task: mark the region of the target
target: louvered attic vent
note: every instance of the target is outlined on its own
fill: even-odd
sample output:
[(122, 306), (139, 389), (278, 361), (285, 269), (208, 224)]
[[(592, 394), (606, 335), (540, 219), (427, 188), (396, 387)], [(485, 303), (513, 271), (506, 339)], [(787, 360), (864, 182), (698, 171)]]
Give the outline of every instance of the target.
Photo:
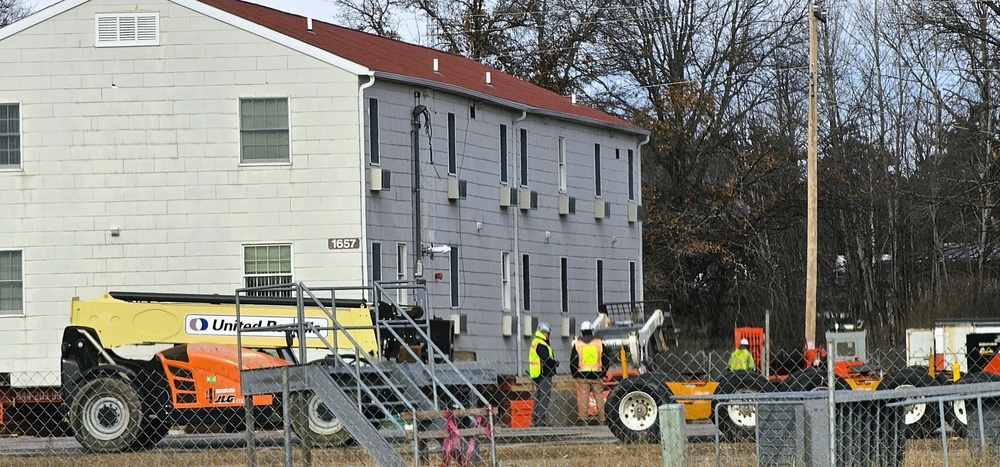
[(151, 46), (159, 45), (159, 12), (147, 12), (145, 13), (123, 13), (101, 14), (96, 15), (96, 47)]

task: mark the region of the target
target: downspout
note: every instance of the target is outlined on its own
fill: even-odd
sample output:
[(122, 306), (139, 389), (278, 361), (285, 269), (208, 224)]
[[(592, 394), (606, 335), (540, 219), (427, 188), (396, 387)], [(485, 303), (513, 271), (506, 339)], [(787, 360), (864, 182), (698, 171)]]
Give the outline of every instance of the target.
[[(359, 153), (360, 159), (359, 168), (360, 174), (359, 178), (361, 207), (360, 211), (361, 241), (361, 249), (362, 287), (368, 287), (368, 281), (367, 268), (369, 264), (368, 253), (369, 255), (367, 228), (367, 195), (365, 187), (366, 175), (366, 162), (364, 156), (365, 150), (364, 99), (364, 91), (368, 88), (374, 85), (375, 79), (373, 71), (368, 73), (368, 83), (363, 83), (359, 86), (358, 97), (359, 141)], [(370, 299), (376, 300), (375, 296)]]
[(419, 142), (420, 116), (423, 115), (428, 126), (430, 125), (431, 116), (429, 111), (425, 105), (418, 105), (413, 108), (411, 116), (411, 137), (413, 173), (412, 185), (413, 201), (413, 214), (412, 218), (414, 253), (414, 280), (422, 276), (421, 213)]
[[(638, 244), (639, 261), (638, 262), (639, 270), (637, 274), (637, 296), (639, 301), (644, 300), (644, 269), (643, 260), (644, 256), (643, 243), (643, 239), (641, 231), (641, 223), (639, 223), (640, 227), (640, 234)], [(642, 147), (650, 142), (650, 133), (647, 133), (645, 139), (638, 143), (636, 150), (636, 157), (635, 162), (637, 166), (636, 172), (637, 176), (636, 182), (638, 182), (637, 191), (637, 200), (640, 206), (642, 201), (642, 185), (641, 181), (642, 177), (641, 164)]]
[[(523, 316), (520, 286), (522, 282), (523, 267), (519, 252), (519, 225), (520, 207), (516, 205), (514, 209), (513, 230), (513, 249), (515, 260), (515, 276), (517, 279), (514, 284), (514, 294), (517, 327), (516, 331), (517, 373), (519, 374), (525, 368), (523, 365), (523, 339), (522, 334), (524, 323), (522, 322)], [(520, 133), (516, 125), (526, 118), (527, 114), (526, 109), (522, 111), (522, 115), (512, 121), (512, 131), (516, 135), (515, 140), (517, 143)], [(514, 174), (517, 179), (518, 188), (520, 191), (519, 168), (519, 153), (514, 159), (515, 170)], [(515, 144), (515, 148), (519, 148), (520, 144)]]

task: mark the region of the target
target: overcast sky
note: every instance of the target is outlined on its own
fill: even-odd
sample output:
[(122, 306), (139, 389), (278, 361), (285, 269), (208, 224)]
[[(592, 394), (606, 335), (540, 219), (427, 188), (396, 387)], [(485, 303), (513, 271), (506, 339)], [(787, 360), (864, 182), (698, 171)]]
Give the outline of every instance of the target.
[[(338, 24), (334, 17), (336, 6), (333, 2), (325, 0), (243, 0), (311, 18), (334, 24)], [(402, 22), (399, 26), (398, 31), (404, 41), (422, 45), (424, 28), (420, 22), (412, 18), (408, 20), (404, 16)], [(22, 0), (25, 5), (33, 5), (32, 11), (37, 12), (44, 8), (59, 2), (61, 0)]]
[[(325, 0), (246, 0), (251, 2), (271, 7), (277, 9), (313, 18), (327, 22), (336, 23), (333, 19), (334, 4)], [(59, 0), (27, 0), (23, 2), (28, 5), (34, 5), (31, 11), (38, 11), (53, 4), (58, 3)]]

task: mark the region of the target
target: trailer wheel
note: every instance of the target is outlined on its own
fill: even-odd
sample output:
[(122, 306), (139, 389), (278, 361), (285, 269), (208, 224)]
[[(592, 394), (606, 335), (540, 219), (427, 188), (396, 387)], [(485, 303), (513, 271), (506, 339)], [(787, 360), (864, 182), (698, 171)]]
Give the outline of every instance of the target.
[[(734, 401), (714, 401), (713, 406), (713, 412), (718, 410), (718, 427), (724, 438), (729, 441), (753, 441), (757, 422), (757, 405), (751, 403), (739, 404)], [(740, 370), (736, 371), (728, 371), (722, 374), (716, 392), (718, 394), (749, 394), (774, 391), (770, 383), (761, 375), (753, 371)]]
[(351, 440), (351, 435), (344, 424), (332, 414), (320, 398), (310, 391), (306, 391), (291, 394), (291, 406), (292, 428), (306, 446), (317, 448), (322, 447), (338, 447), (343, 446)]
[[(907, 438), (927, 438), (932, 432), (940, 426), (940, 419), (936, 404), (921, 403), (904, 406), (904, 420)], [(904, 368), (896, 372), (888, 374), (877, 387), (876, 390), (887, 390), (903, 388), (913, 388), (937, 386), (937, 381), (929, 375), (927, 367), (914, 366)]]
[(660, 405), (672, 402), (673, 397), (660, 374), (646, 374), (640, 376), (623, 379), (609, 394), (607, 402), (607, 425), (614, 435), (623, 442), (628, 443), (651, 442), (659, 442), (658, 409)]
[(136, 389), (126, 382), (119, 379), (104, 377), (93, 380), (85, 384), (74, 397), (70, 409), (70, 421), (77, 440), (88, 450), (98, 452), (115, 452), (129, 449), (135, 445), (142, 433), (141, 399)]
[[(828, 389), (828, 380), (826, 371), (813, 368), (808, 368), (794, 372), (782, 383), (781, 390), (787, 392), (799, 392), (823, 390)], [(836, 380), (835, 385), (835, 390), (842, 390), (850, 388), (844, 379), (835, 376)]]
[[(968, 435), (968, 425), (969, 419), (967, 411), (970, 404), (976, 404), (976, 399), (971, 399), (967, 400), (954, 400), (951, 405), (951, 410), (946, 410), (946, 414), (950, 421), (952, 428), (957, 436), (964, 437)], [(972, 372), (962, 376), (956, 384), (970, 384), (1000, 381), (1000, 375), (986, 372)]]

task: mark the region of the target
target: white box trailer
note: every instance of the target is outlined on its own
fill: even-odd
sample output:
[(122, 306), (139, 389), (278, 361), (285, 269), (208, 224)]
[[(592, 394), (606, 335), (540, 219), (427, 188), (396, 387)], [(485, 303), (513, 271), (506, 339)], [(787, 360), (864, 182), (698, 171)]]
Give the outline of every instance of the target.
[(931, 361), (931, 350), (932, 348), (936, 371), (942, 371), (951, 370), (953, 364), (957, 361), (961, 374), (968, 372), (967, 344), (968, 334), (981, 334), (1000, 333), (1000, 321), (991, 319), (944, 319), (935, 321), (935, 327), (931, 329), (921, 328), (907, 329), (906, 338), (907, 364), (925, 366)]

